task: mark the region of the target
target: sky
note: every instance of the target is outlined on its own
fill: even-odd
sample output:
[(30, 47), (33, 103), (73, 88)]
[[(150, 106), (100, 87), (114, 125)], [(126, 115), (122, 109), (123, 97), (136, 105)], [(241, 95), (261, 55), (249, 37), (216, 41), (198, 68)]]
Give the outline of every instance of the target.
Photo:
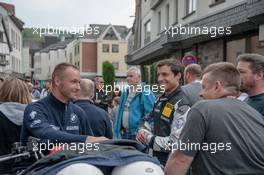
[(47, 26), (62, 27), (80, 27), (87, 26), (90, 24), (104, 24), (125, 25), (128, 27), (132, 27), (135, 11), (135, 0), (0, 0), (2, 2), (9, 3), (15, 5), (16, 16), (20, 19), (25, 23), (24, 27), (43, 27)]

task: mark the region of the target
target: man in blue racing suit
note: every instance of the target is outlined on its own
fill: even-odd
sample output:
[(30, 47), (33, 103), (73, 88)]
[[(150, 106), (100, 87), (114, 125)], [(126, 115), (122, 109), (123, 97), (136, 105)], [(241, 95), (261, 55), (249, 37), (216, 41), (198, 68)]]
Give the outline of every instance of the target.
[(52, 89), (50, 94), (46, 97), (38, 101), (27, 106), (24, 113), (24, 117), (21, 135), (21, 140), (24, 144), (28, 141), (28, 137), (31, 136), (39, 138), (42, 141), (46, 142), (46, 141), (63, 143), (80, 142), (95, 142), (107, 139), (104, 137), (94, 137), (87, 117), (82, 109), (72, 103), (71, 101), (77, 98), (80, 90), (80, 73), (76, 67), (68, 63), (59, 63), (55, 68), (52, 75)]

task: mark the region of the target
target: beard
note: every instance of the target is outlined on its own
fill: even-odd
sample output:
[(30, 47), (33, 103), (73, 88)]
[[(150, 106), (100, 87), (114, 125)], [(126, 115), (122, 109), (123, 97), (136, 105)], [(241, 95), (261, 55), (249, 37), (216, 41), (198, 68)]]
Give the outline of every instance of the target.
[(71, 91), (63, 86), (62, 84), (60, 87), (60, 92), (64, 97), (68, 99), (68, 101), (71, 101), (76, 100), (76, 97), (75, 97), (71, 95)]
[(240, 90), (242, 92), (248, 93), (252, 88), (254, 88), (256, 83), (254, 77), (251, 81), (246, 83), (242, 81), (241, 83)]
[(241, 81), (240, 90), (242, 92), (246, 92), (247, 94), (247, 88), (246, 88), (244, 83), (242, 82)]

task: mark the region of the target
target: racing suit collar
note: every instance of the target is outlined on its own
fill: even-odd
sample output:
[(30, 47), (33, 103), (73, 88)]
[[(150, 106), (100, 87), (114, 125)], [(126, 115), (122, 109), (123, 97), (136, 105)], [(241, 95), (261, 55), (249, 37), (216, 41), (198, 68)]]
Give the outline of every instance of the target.
[(170, 99), (180, 92), (181, 91), (181, 87), (179, 85), (173, 92), (166, 96), (164, 92), (160, 98), (160, 101), (166, 101)]
[(81, 103), (85, 103), (94, 104), (94, 102), (92, 100), (88, 99), (81, 99), (74, 101), (74, 103), (78, 102)]
[(52, 94), (52, 91), (48, 97), (49, 100), (51, 104), (55, 106), (55, 107), (59, 109), (63, 109), (64, 110), (67, 104), (60, 101)]

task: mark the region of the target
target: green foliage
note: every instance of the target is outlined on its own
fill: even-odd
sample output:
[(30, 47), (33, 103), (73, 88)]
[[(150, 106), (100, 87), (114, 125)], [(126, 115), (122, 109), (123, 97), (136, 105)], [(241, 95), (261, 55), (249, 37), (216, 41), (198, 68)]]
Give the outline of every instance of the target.
[(115, 70), (113, 65), (108, 61), (104, 61), (103, 64), (103, 73), (102, 71), (103, 78), (105, 82), (105, 85), (111, 85), (113, 87), (115, 79)]
[(36, 31), (35, 33), (33, 28), (24, 28), (22, 32), (23, 36), (23, 40), (26, 41), (35, 41), (42, 42), (43, 40), (43, 36), (42, 38), (39, 34), (38, 35)]

